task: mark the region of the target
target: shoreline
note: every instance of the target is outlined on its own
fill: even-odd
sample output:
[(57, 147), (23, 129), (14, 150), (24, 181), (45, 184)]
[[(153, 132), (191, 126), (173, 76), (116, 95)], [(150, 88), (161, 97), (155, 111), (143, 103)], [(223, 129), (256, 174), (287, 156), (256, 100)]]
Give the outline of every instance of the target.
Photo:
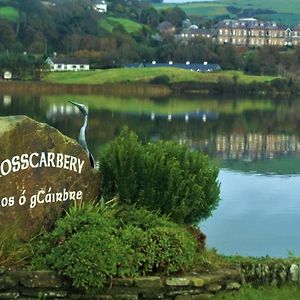
[(242, 96), (264, 96), (275, 97), (279, 95), (298, 95), (300, 90), (296, 89), (276, 87), (271, 82), (261, 83), (256, 82), (246, 83), (237, 83), (227, 82), (224, 84), (209, 82), (182, 82), (166, 84), (155, 84), (142, 82), (116, 83), (92, 84), (57, 83), (30, 81), (6, 81), (2, 80), (0, 83), (0, 93), (5, 93), (22, 94), (27, 92), (33, 94), (59, 94), (63, 93), (78, 94), (98, 94), (122, 96), (134, 96), (158, 98), (167, 97), (173, 95), (185, 95), (189, 96), (196, 95), (205, 95), (218, 96), (231, 95)]

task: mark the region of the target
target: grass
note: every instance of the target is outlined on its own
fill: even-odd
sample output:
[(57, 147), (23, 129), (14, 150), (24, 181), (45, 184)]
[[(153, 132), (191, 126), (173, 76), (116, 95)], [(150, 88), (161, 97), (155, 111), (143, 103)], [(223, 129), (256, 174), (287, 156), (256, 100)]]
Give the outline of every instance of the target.
[(29, 246), (25, 243), (20, 240), (17, 236), (16, 227), (17, 229), (17, 222), (12, 225), (1, 228), (0, 235), (0, 266), (22, 266), (26, 261), (28, 257), (29, 253)]
[(15, 8), (8, 6), (2, 6), (4, 7), (0, 7), (0, 18), (2, 18), (11, 21), (16, 21), (18, 17), (18, 12)]
[(128, 19), (122, 18), (110, 17), (106, 17), (108, 18), (102, 19), (99, 22), (100, 29), (101, 28), (109, 32), (112, 32), (116, 27), (120, 25), (123, 26), (124, 30), (129, 33), (132, 33), (140, 31), (142, 29), (142, 25), (138, 23)]
[(123, 83), (127, 83), (148, 82), (152, 79), (158, 76), (165, 75), (169, 77), (171, 83), (190, 82), (217, 83), (220, 76), (223, 76), (230, 79), (234, 76), (238, 76), (238, 82), (247, 84), (255, 81), (258, 82), (268, 82), (275, 78), (271, 76), (258, 76), (246, 75), (239, 71), (221, 71), (209, 73), (199, 73), (181, 69), (165, 67), (158, 67), (156, 68), (125, 68), (102, 70), (93, 70), (81, 72), (51, 72), (45, 77), (44, 81), (52, 83), (71, 84), (90, 84)]
[(287, 285), (279, 288), (273, 287), (260, 287), (256, 289), (249, 287), (243, 287), (240, 291), (236, 292), (226, 293), (221, 293), (212, 299), (221, 300), (219, 299), (228, 300), (298, 300), (300, 296), (300, 287), (295, 285)]
[(255, 14), (251, 17), (255, 17), (263, 19), (268, 19), (280, 21), (283, 25), (291, 26), (300, 23), (300, 2), (297, 0), (281, 1), (283, 0), (266, 0), (262, 1), (256, 0), (241, 0), (237, 1), (233, 0), (223, 0), (221, 1), (209, 2), (205, 2), (174, 4), (166, 3), (168, 4), (158, 4), (154, 5), (156, 8), (161, 9), (174, 6), (176, 5), (183, 9), (187, 14), (192, 16), (194, 15), (212, 18), (219, 16), (227, 15), (233, 18), (237, 17), (236, 15), (229, 12), (227, 8), (229, 6), (233, 6), (242, 9), (270, 9), (274, 11), (279, 14), (271, 15), (265, 15)]

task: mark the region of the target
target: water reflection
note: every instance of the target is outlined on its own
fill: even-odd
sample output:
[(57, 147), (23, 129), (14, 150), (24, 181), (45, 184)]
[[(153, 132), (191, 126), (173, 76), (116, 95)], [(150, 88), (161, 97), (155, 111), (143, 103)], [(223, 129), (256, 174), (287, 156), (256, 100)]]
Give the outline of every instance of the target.
[(17, 96), (3, 95), (0, 99), (1, 115), (26, 114), (41, 121), (49, 123), (71, 137), (76, 138), (81, 120), (80, 113), (66, 101), (72, 99), (87, 104), (90, 109), (90, 127), (88, 133), (89, 144), (96, 154), (101, 146), (116, 136), (124, 124), (135, 130), (143, 140), (172, 139), (188, 144), (192, 148), (201, 150), (207, 153), (212, 157), (220, 159), (223, 165), (230, 168), (231, 164), (236, 169), (239, 165), (237, 161), (254, 165), (259, 161), (277, 160), (286, 157), (298, 159), (300, 155), (300, 107), (297, 101), (285, 105), (267, 100), (258, 100), (244, 99), (240, 101), (211, 99), (191, 100), (175, 98), (162, 100), (162, 101), (146, 99), (107, 97), (92, 95), (71, 96), (67, 95), (43, 96)]
[[(220, 175), (222, 200), (213, 217), (203, 224), (204, 229), (208, 235), (208, 243), (224, 253), (229, 254), (266, 255), (287, 256), (287, 249), (300, 254), (298, 226), (299, 228), (300, 203), (297, 189), (300, 182), (300, 124), (300, 102), (296, 100), (282, 101), (273, 101), (266, 99), (195, 99), (191, 100), (176, 98), (158, 100), (87, 95), (18, 96), (2, 95), (0, 99), (0, 115), (25, 114), (37, 120), (50, 124), (69, 136), (76, 139), (82, 123), (82, 117), (76, 109), (66, 101), (71, 100), (89, 105), (90, 117), (87, 138), (91, 151), (97, 159), (104, 145), (116, 136), (124, 125), (137, 132), (142, 141), (157, 140), (173, 140), (188, 145), (193, 149), (199, 149), (210, 155), (222, 168)], [(288, 176), (279, 176), (273, 174), (285, 174)]]

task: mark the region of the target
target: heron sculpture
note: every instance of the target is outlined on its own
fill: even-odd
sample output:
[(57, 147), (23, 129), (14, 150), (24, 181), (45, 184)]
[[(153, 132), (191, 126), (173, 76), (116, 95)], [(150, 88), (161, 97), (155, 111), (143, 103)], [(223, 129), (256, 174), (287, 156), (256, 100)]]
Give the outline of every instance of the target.
[(67, 101), (69, 102), (75, 106), (80, 110), (84, 117), (84, 123), (80, 130), (78, 141), (82, 146), (86, 152), (89, 158), (92, 168), (96, 167), (95, 166), (95, 161), (93, 156), (90, 152), (88, 148), (85, 136), (85, 131), (87, 127), (88, 123), (88, 107), (82, 104), (71, 101)]

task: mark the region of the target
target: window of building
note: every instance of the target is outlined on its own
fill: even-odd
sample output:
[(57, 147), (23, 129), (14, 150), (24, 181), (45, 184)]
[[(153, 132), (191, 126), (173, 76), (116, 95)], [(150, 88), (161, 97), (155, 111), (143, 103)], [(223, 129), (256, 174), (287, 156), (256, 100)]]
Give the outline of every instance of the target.
[(222, 33), (222, 29), (219, 30), (220, 36)]
[(76, 65), (73, 65), (72, 68), (75, 69), (76, 69)]
[(58, 64), (60, 65), (57, 65), (57, 68), (60, 69), (62, 68), (62, 65)]
[(84, 65), (80, 65), (80, 69), (84, 69)]

